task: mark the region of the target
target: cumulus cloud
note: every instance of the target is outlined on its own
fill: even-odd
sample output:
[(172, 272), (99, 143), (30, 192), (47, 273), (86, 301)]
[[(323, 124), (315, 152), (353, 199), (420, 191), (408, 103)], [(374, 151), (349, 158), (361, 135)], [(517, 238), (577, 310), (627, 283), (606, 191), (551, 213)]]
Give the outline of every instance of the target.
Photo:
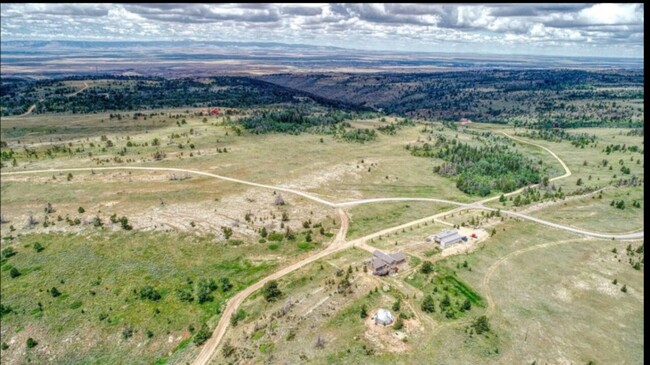
[(218, 5), (206, 4), (135, 4), (131, 5), (124, 5), (125, 10), (151, 20), (186, 23), (213, 23), (231, 20), (243, 22), (274, 22), (280, 19), (278, 10), (274, 8), (253, 8), (243, 7), (239, 8), (235, 7), (222, 7)]
[(494, 52), (525, 53), (532, 50), (543, 53), (642, 57), (644, 44), (644, 4), (609, 4), (603, 3), (563, 4), (401, 4), (339, 4), (276, 4), (266, 3), (190, 4), (176, 3), (154, 4), (145, 3), (117, 4), (10, 4), (1, 3), (0, 33), (4, 40), (41, 39), (169, 40), (180, 39), (239, 41), (267, 41), (321, 45), (334, 44), (348, 48), (431, 51), (474, 51), (478, 49)]
[(315, 16), (322, 15), (323, 11), (322, 7), (316, 6), (284, 6), (280, 8), (282, 14), (290, 15), (303, 16)]

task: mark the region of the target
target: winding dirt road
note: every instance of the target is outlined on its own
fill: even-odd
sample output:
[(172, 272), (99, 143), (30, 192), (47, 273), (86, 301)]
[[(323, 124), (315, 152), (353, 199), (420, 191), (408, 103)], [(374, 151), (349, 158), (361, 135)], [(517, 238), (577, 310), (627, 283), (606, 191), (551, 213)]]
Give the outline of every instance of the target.
[[(74, 171), (131, 170), (164, 171), (182, 172), (211, 177), (219, 179), (262, 188), (280, 191), (301, 196), (332, 208), (339, 208), (368, 203), (403, 201), (426, 201), (439, 202), (460, 206), (453, 210), (441, 213), (413, 221), (400, 226), (394, 229), (406, 228), (413, 225), (425, 222), (462, 209), (480, 209), (490, 211), (495, 211), (498, 209), (482, 206), (481, 201), (474, 203), (462, 203), (439, 199), (427, 198), (378, 198), (335, 203), (298, 190), (251, 182), (210, 173), (196, 170), (173, 168), (149, 167), (118, 166), (114, 167), (74, 168), (58, 169), (36, 170), (9, 172), (0, 174), (3, 176), (38, 173), (70, 172)], [(597, 232), (593, 232), (577, 228), (567, 226), (547, 221), (524, 214), (506, 210), (501, 210), (501, 213), (542, 224), (552, 227), (569, 231), (579, 234), (598, 238), (623, 240), (643, 238), (643, 231), (623, 234), (612, 234)], [(387, 233), (382, 231), (374, 234), (370, 239)], [(393, 232), (394, 228), (389, 228), (390, 232)]]
[[(514, 137), (502, 131), (501, 133), (507, 137), (514, 140), (524, 144), (527, 144), (543, 149), (553, 156), (561, 165), (565, 171), (563, 175), (548, 179), (550, 182), (558, 180), (563, 179), (572, 175), (572, 173), (568, 167), (563, 160), (558, 157), (555, 153), (546, 147), (541, 145), (526, 141), (516, 137)], [(540, 184), (534, 184), (519, 189), (503, 195), (506, 197), (510, 196), (515, 195), (522, 192), (526, 189), (538, 186)], [(497, 200), (499, 197), (494, 197), (490, 198), (479, 201), (477, 204), (484, 204), (491, 201)]]
[(303, 260), (286, 267), (264, 278), (235, 295), (228, 302), (220, 320), (211, 337), (204, 345), (196, 359), (193, 362), (193, 364), (207, 364), (218, 346), (226, 331), (229, 325), (229, 320), (241, 303), (252, 293), (262, 288), (264, 284), (271, 280), (275, 280), (285, 275), (332, 253), (348, 248), (345, 239), (349, 225), (349, 219), (346, 213), (341, 209), (337, 209), (341, 220), (341, 227), (335, 238), (329, 246), (323, 250)]
[(298, 195), (330, 207), (336, 208), (335, 204), (328, 201), (298, 190), (256, 183), (238, 179), (196, 170), (174, 168), (152, 167), (120, 166), (114, 166), (112, 167), (73, 168), (20, 171), (4, 173), (0, 175), (15, 175), (37, 173), (71, 172), (74, 171), (84, 171), (127, 170), (136, 170), (159, 171), (181, 172), (211, 177), (223, 180), (242, 184), (257, 187), (285, 192)]
[[(298, 195), (332, 208), (337, 208), (341, 221), (341, 227), (335, 238), (327, 248), (301, 261), (292, 264), (264, 278), (233, 296), (228, 302), (220, 320), (211, 337), (205, 344), (198, 356), (194, 361), (193, 365), (206, 365), (216, 350), (228, 327), (230, 317), (244, 300), (270, 280), (275, 280), (285, 275), (317, 260), (339, 251), (353, 247), (357, 247), (372, 252), (377, 249), (367, 244), (370, 240), (411, 226), (428, 222), (449, 214), (466, 209), (482, 209), (492, 211), (497, 209), (483, 206), (484, 203), (498, 199), (498, 197), (489, 198), (473, 203), (463, 203), (433, 198), (378, 198), (357, 200), (335, 203), (301, 191), (288, 188), (256, 183), (196, 170), (174, 168), (152, 167), (115, 166), (113, 167), (74, 168), (5, 172), (1, 172), (2, 176), (42, 173), (67, 172), (73, 171), (132, 170), (165, 171), (181, 172), (211, 177), (227, 181)], [(345, 240), (349, 225), (349, 218), (343, 208), (362, 204), (392, 201), (424, 201), (435, 202), (458, 206), (451, 210), (382, 230), (351, 241)], [(546, 221), (520, 213), (502, 210), (501, 213), (532, 221), (552, 227), (569, 231), (582, 235), (599, 238), (627, 240), (643, 238), (643, 231), (621, 234), (610, 234), (587, 231)], [(534, 249), (569, 242), (585, 240), (582, 238), (537, 245), (513, 252), (505, 256), (490, 267), (484, 278), (483, 284), (488, 292), (488, 312), (494, 311), (494, 302), (489, 292), (488, 282), (495, 269), (509, 257)], [(506, 136), (514, 140), (539, 147), (547, 151), (558, 160), (565, 170), (565, 174), (549, 180), (554, 181), (571, 176), (571, 172), (564, 162), (554, 153), (546, 147), (518, 139), (502, 132)], [(528, 187), (525, 187), (505, 195), (517, 194)], [(82, 92), (85, 88), (75, 93)]]
[[(30, 106), (26, 112), (14, 117), (22, 117), (30, 115), (36, 107), (37, 103), (35, 103)], [(67, 97), (70, 97), (75, 96), (88, 88), (89, 86), (85, 81), (84, 83), (84, 87), (79, 90), (69, 94), (64, 95)], [(37, 102), (42, 102), (46, 99), (39, 99), (39, 101)]]
[[(23, 117), (31, 114), (34, 109), (35, 109), (37, 104), (32, 104), (25, 113), (21, 114), (15, 117)], [(44, 100), (42, 99), (38, 101), (41, 102)]]
[(547, 247), (568, 243), (578, 242), (588, 240), (585, 238), (576, 238), (578, 239), (573, 239), (551, 242), (544, 243), (520, 249), (509, 253), (502, 257), (491, 265), (487, 270), (482, 280), (482, 285), (484, 289), (484, 293), (486, 294), (487, 308), (486, 315), (490, 316), (493, 314), (496, 307), (489, 287), (489, 282), (494, 271), (504, 262), (510, 258), (521, 254), (527, 252)]
[(89, 85), (85, 82), (84, 83), (84, 87), (79, 90), (69, 94), (64, 95), (67, 97), (70, 97), (75, 96), (80, 93), (87, 89), (88, 89)]

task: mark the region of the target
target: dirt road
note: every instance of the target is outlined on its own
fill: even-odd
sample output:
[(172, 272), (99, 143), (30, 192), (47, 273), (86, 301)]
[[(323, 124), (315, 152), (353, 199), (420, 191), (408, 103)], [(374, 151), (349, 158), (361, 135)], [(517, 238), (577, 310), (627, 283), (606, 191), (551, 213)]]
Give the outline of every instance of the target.
[[(16, 116), (17, 117), (23, 117), (31, 114), (36, 107), (38, 105), (35, 103), (30, 106), (26, 112), (20, 115)], [(85, 81), (84, 83), (84, 87), (79, 90), (69, 94), (65, 95), (65, 96), (70, 97), (75, 96), (88, 88), (89, 86)], [(43, 99), (39, 99), (39, 102), (43, 102), (45, 100)]]
[(286, 267), (266, 277), (245, 289), (237, 294), (229, 300), (220, 320), (211, 337), (204, 345), (199, 354), (192, 364), (197, 365), (207, 364), (214, 353), (225, 333), (230, 323), (230, 319), (244, 299), (254, 292), (262, 288), (268, 281), (278, 279), (283, 276), (334, 252), (348, 248), (345, 239), (349, 225), (349, 219), (346, 213), (341, 209), (337, 209), (341, 220), (341, 226), (335, 238), (329, 246), (323, 250), (303, 260)]
[[(521, 143), (532, 145), (543, 149), (552, 155), (561, 165), (565, 169), (565, 174), (558, 176), (549, 179), (549, 182), (556, 181), (568, 177), (573, 174), (563, 160), (558, 157), (554, 152), (547, 148), (541, 145), (530, 142), (511, 136), (504, 132), (500, 132), (507, 137), (512, 139)], [(524, 191), (525, 189), (538, 186), (540, 184), (536, 184), (527, 186), (503, 195), (506, 197), (510, 196), (515, 195)], [(492, 201), (496, 200), (500, 197), (494, 197), (485, 199), (478, 202), (475, 204), (483, 204)]]
[(31, 114), (34, 109), (36, 108), (36, 104), (32, 104), (25, 113), (22, 114), (15, 117), (23, 117)]
[[(0, 174), (3, 176), (38, 173), (49, 173), (74, 171), (131, 170), (167, 171), (183, 172), (211, 177), (252, 186), (295, 194), (338, 210), (341, 220), (341, 228), (332, 243), (325, 249), (303, 260), (288, 266), (268, 276), (240, 292), (230, 299), (212, 336), (205, 344), (200, 353), (193, 363), (194, 365), (207, 364), (224, 336), (229, 324), (229, 319), (242, 302), (252, 293), (261, 288), (268, 281), (277, 279), (308, 264), (335, 252), (352, 247), (358, 247), (372, 253), (377, 249), (367, 244), (369, 240), (415, 225), (431, 221), (452, 213), (466, 209), (481, 209), (493, 211), (497, 209), (482, 206), (485, 203), (499, 198), (497, 197), (486, 199), (473, 203), (463, 203), (440, 199), (430, 198), (378, 198), (357, 200), (335, 203), (298, 190), (256, 183), (196, 170), (172, 168), (120, 166), (110, 167), (77, 168), (23, 171), (9, 172)], [(391, 201), (427, 201), (453, 205), (457, 205), (457, 208), (379, 231), (361, 238), (346, 242), (345, 238), (349, 225), (349, 218), (342, 208), (361, 204)], [(552, 227), (566, 230), (583, 235), (599, 238), (628, 240), (643, 238), (643, 231), (623, 234), (605, 234), (583, 230), (546, 221), (520, 213), (509, 211), (501, 211), (502, 214), (506, 214), (529, 220)], [(565, 170), (565, 174), (549, 180), (553, 181), (570, 176), (571, 172), (563, 161), (554, 153), (545, 147), (520, 140), (503, 133), (507, 137), (545, 149), (558, 160)], [(484, 286), (486, 286), (490, 276), (499, 264), (512, 255), (520, 253), (535, 248), (527, 248), (510, 254), (500, 260), (489, 269), (484, 280)], [(488, 294), (488, 306), (494, 308), (493, 299)], [(522, 188), (506, 195), (518, 194), (526, 188)], [(559, 244), (561, 242), (548, 244)]]
[(585, 238), (580, 238), (576, 239), (573, 239), (551, 242), (544, 243), (520, 249), (509, 253), (502, 257), (491, 265), (487, 270), (482, 280), (482, 284), (488, 306), (486, 313), (487, 317), (493, 314), (496, 307), (489, 287), (489, 282), (494, 271), (505, 261), (512, 257), (534, 250), (558, 245), (568, 243), (583, 241), (588, 240)]
[(79, 90), (69, 94), (64, 95), (67, 97), (70, 97), (75, 96), (80, 93), (87, 89), (89, 86), (85, 81), (84, 83), (84, 87)]
[[(22, 114), (18, 115), (16, 115), (16, 118), (20, 117), (24, 117), (30, 115), (36, 108), (36, 104), (32, 104), (27, 111)], [(88, 84), (84, 81), (84, 87), (72, 93), (65, 95), (68, 97), (74, 96), (87, 89), (88, 88)], [(39, 99), (38, 102), (41, 103), (46, 99)]]
[(127, 170), (165, 171), (188, 173), (211, 177), (223, 180), (242, 184), (252, 186), (295, 194), (330, 207), (336, 208), (336, 204), (301, 191), (288, 188), (279, 187), (251, 182), (219, 175), (201, 171), (195, 170), (175, 168), (149, 167), (121, 166), (117, 166), (113, 167), (103, 167), (81, 168), (50, 169), (42, 170), (20, 171), (4, 173), (1, 175), (14, 175), (36, 173), (50, 173), (61, 172), (84, 171)]

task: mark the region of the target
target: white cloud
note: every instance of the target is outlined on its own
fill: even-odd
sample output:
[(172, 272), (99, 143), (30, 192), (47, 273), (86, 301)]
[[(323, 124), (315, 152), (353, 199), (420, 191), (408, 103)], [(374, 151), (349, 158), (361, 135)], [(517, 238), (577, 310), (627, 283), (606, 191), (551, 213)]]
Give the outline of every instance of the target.
[(642, 4), (538, 4), (495, 5), (383, 4), (109, 4), (4, 4), (0, 5), (0, 32), (4, 40), (21, 39), (46, 39), (171, 40), (175, 39), (257, 41), (262, 40), (291, 43), (306, 42), (317, 45), (333, 44), (349, 48), (448, 51), (471, 51), (479, 49), (491, 52), (535, 52), (563, 54), (574, 51), (603, 56), (642, 56), (644, 43), (644, 17)]
[(640, 4), (616, 4), (604, 3), (602, 4), (596, 4), (589, 8), (581, 10), (578, 15), (578, 19), (588, 24), (625, 24), (643, 22), (643, 10), (639, 11)]

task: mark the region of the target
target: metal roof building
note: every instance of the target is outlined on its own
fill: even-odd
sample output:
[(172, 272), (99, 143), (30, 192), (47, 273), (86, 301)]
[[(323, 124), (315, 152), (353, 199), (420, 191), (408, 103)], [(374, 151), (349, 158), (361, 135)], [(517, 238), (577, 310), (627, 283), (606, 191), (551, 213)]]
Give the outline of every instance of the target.
[(447, 230), (431, 236), (427, 237), (427, 241), (433, 240), (437, 243), (439, 243), (441, 248), (443, 249), (461, 241), (464, 239), (464, 236), (461, 236), (456, 229), (450, 229), (452, 230)]

